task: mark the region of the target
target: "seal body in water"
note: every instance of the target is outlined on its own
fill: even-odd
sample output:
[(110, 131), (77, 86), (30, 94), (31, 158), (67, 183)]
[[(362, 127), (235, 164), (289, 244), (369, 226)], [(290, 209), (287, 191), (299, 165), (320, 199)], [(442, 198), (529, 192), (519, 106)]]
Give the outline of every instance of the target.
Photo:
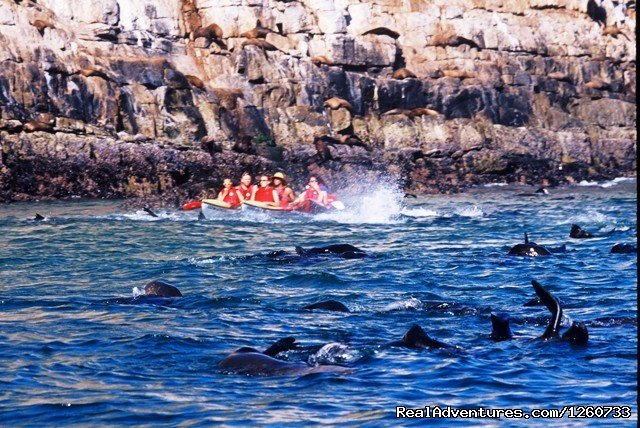
[(262, 353), (254, 348), (246, 347), (240, 348), (229, 355), (220, 362), (219, 366), (223, 371), (249, 375), (268, 376), (301, 375), (320, 373), (329, 373), (344, 374), (353, 372), (351, 368), (335, 365), (321, 365), (313, 366), (303, 362), (296, 362), (286, 361), (275, 358), (278, 353), (298, 348), (294, 338), (288, 337), (279, 340)]
[(364, 251), (350, 244), (335, 244), (322, 247), (317, 247), (304, 250), (302, 247), (296, 246), (295, 249), (296, 253), (300, 256), (311, 256), (327, 254), (334, 254), (344, 258), (352, 259), (357, 258), (363, 258), (367, 255)]
[(144, 296), (165, 297), (182, 297), (182, 295), (178, 288), (162, 281), (157, 280), (149, 283), (144, 287)]
[(527, 233), (525, 233), (524, 242), (523, 244), (518, 244), (512, 247), (507, 255), (520, 256), (527, 256), (531, 257), (542, 256), (547, 256), (552, 253), (546, 248), (533, 242), (530, 242)]

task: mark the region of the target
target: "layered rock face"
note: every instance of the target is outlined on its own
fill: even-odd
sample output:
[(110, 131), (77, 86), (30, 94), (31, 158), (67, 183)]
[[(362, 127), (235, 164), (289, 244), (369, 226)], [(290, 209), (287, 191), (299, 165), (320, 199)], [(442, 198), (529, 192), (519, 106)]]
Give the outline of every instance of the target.
[(0, 201), (68, 196), (119, 197), (159, 194), (183, 197), (197, 194), (203, 187), (218, 186), (225, 175), (237, 178), (244, 169), (254, 173), (282, 169), (299, 178), (309, 173), (322, 174), (335, 187), (387, 175), (412, 192), (452, 191), (479, 183), (517, 181), (548, 185), (587, 178), (593, 179), (636, 174), (636, 77), (635, 2), (604, 0), (207, 0), (0, 0)]

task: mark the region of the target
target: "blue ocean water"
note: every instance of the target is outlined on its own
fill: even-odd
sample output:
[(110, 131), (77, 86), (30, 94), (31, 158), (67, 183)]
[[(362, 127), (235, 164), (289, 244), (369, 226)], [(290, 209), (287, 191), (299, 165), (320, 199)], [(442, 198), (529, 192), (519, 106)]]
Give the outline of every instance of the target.
[[(443, 425), (529, 425), (523, 420), (396, 420), (396, 406), (419, 409), (429, 406), (450, 406), (454, 408), (559, 409), (565, 406), (630, 406), (630, 418), (543, 420), (558, 425), (637, 425), (637, 255), (609, 253), (613, 243), (636, 243), (637, 192), (635, 179), (610, 182), (552, 189), (548, 196), (535, 196), (527, 186), (480, 187), (464, 194), (406, 199), (394, 187), (372, 184), (370, 195), (342, 194), (347, 210), (317, 217), (222, 213), (198, 221), (196, 212), (158, 210), (159, 218), (121, 209), (117, 201), (78, 201), (0, 205), (0, 422), (3, 426), (130, 425), (167, 425), (174, 426), (318, 424), (371, 427), (439, 422)], [(302, 376), (251, 376), (221, 371), (219, 361), (242, 345), (262, 349), (288, 335), (315, 351), (286, 353), (279, 358), (345, 365), (354, 370), (348, 374), (314, 374)], [(535, 279), (562, 300), (564, 329), (573, 321), (585, 321), (591, 337), (587, 346), (576, 346), (558, 340), (538, 341), (550, 316), (546, 308), (522, 306), (536, 296), (530, 280)], [(320, 246), (349, 242), (370, 254), (365, 259), (347, 260), (336, 257), (294, 258), (294, 246)], [(459, 349), (408, 349), (383, 346), (401, 338), (413, 323), (422, 326), (429, 335)], [(140, 302), (132, 297), (148, 282), (159, 278), (178, 287), (185, 297), (166, 301)], [(566, 244), (566, 252), (545, 257), (521, 258), (506, 255), (512, 245), (522, 242), (525, 231), (536, 242), (553, 248)], [(515, 339), (496, 343), (489, 339), (491, 312), (509, 312)], [(335, 298), (351, 309), (350, 313), (303, 310), (304, 305)], [(573, 222), (598, 236), (587, 241), (568, 238)], [(277, 249), (288, 253), (273, 260), (266, 254)], [(45, 221), (32, 221), (36, 211), (46, 216)]]

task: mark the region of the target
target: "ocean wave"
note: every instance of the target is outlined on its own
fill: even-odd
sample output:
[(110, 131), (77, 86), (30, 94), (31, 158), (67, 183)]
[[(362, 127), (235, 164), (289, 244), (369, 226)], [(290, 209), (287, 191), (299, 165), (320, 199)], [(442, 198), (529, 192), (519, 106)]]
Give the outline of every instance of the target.
[(576, 186), (585, 187), (594, 187), (609, 188), (617, 185), (623, 183), (632, 183), (636, 182), (636, 177), (619, 177), (612, 180), (602, 182), (583, 180), (576, 184)]
[(423, 208), (405, 208), (401, 210), (401, 215), (409, 217), (438, 217), (440, 214), (436, 211), (431, 209)]

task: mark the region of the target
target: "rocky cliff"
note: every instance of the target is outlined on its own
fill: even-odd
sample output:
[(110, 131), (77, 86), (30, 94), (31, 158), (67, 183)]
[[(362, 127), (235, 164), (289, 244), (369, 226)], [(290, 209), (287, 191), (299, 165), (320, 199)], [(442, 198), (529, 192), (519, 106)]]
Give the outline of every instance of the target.
[(549, 185), (582, 179), (636, 174), (636, 72), (635, 1), (593, 0), (79, 0), (0, 0), (0, 201), (68, 196), (123, 197), (157, 194), (189, 197), (207, 186), (218, 186), (224, 176), (281, 168), (298, 178), (313, 171), (337, 185), (382, 175), (399, 180), (405, 189), (416, 192), (450, 191), (492, 181), (518, 181)]

